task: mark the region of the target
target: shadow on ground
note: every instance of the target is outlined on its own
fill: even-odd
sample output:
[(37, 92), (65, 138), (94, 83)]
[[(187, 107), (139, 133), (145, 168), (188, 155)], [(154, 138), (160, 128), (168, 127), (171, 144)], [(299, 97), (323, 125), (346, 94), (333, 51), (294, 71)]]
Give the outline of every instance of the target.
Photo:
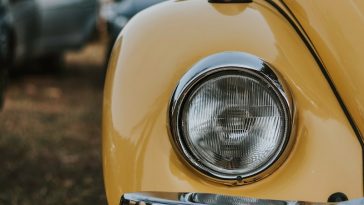
[(97, 44), (88, 47), (80, 53), (71, 53), (66, 55), (65, 66), (61, 71), (53, 72), (16, 72), (10, 80), (7, 91), (4, 108), (0, 114), (0, 204), (42, 204), (47, 205), (58, 204), (106, 204), (103, 187), (100, 151), (102, 90), (104, 73), (103, 64), (103, 49), (101, 45)]

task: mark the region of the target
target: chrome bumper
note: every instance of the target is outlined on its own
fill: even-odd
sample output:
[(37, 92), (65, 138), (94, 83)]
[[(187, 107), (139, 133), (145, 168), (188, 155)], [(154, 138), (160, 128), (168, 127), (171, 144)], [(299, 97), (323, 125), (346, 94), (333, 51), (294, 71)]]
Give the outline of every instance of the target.
[(144, 192), (142, 193), (127, 193), (122, 196), (120, 204), (123, 205), (335, 205), (360, 205), (364, 204), (364, 198), (360, 199), (343, 202), (331, 203), (316, 203), (312, 202), (292, 201), (269, 200), (261, 199), (249, 198), (230, 196), (212, 194), (194, 193), (178, 193), (156, 192)]

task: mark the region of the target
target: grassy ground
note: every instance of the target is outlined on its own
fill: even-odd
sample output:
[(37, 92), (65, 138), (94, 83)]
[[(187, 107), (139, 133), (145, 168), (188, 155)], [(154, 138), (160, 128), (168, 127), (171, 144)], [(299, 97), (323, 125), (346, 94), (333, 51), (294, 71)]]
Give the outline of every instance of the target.
[(70, 204), (106, 204), (103, 186), (100, 153), (100, 135), (103, 76), (103, 47), (97, 43), (85, 49), (80, 54), (76, 53), (67, 54), (65, 68), (60, 72), (21, 72), (12, 77), (9, 84), (4, 107), (0, 114), (0, 204), (18, 205), (37, 204), (51, 205)]

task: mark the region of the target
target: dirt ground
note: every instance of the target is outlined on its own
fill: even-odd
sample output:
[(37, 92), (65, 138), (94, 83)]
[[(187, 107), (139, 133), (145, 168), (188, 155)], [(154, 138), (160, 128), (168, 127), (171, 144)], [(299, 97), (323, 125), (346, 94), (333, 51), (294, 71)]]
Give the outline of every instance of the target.
[(99, 43), (94, 43), (80, 52), (68, 53), (65, 57), (65, 67), (57, 72), (43, 68), (37, 68), (33, 71), (18, 72), (13, 75), (9, 81), (4, 107), (0, 114), (0, 204), (19, 205), (38, 204), (42, 205), (63, 204), (71, 205), (92, 204), (106, 204), (102, 176), (102, 169), (100, 151), (102, 93), (104, 73), (104, 46)]

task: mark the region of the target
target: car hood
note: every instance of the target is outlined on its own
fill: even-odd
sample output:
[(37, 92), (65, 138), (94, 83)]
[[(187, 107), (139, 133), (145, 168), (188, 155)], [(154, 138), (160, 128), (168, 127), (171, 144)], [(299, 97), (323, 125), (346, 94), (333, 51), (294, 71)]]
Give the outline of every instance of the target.
[(333, 0), (329, 1), (319, 0), (283, 0), (300, 23), (310, 39), (323, 63), (326, 70), (354, 121), (361, 133), (364, 134), (364, 40), (364, 1), (360, 0)]

